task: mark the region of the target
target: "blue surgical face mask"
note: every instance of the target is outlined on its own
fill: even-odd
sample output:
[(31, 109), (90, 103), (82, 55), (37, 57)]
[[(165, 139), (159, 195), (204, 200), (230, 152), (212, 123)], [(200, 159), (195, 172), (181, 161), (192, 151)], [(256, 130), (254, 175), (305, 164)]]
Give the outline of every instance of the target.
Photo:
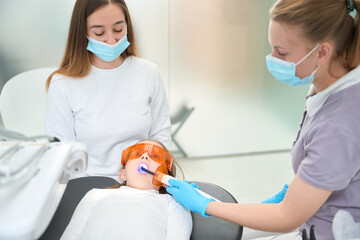
[(296, 71), (296, 66), (302, 62), (303, 61), (316, 50), (319, 46), (319, 44), (318, 44), (302, 59), (297, 63), (289, 62), (280, 59), (272, 56), (270, 54), (266, 56), (266, 61), (267, 67), (270, 73), (278, 80), (282, 82), (291, 86), (310, 84), (313, 80), (314, 79), (314, 75), (318, 69), (318, 68), (310, 75), (302, 79), (301, 79), (295, 75)]
[(120, 56), (126, 49), (130, 44), (127, 39), (127, 34), (125, 34), (118, 42), (113, 45), (98, 41), (90, 37), (88, 37), (88, 43), (87, 50), (91, 51), (93, 53), (98, 57), (104, 61), (109, 62), (113, 61), (114, 60)]

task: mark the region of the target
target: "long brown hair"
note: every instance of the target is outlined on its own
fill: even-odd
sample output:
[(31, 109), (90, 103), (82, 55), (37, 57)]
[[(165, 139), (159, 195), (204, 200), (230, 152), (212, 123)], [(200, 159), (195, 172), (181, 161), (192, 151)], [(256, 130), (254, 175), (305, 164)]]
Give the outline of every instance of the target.
[(91, 53), (87, 49), (88, 40), (86, 36), (86, 21), (87, 17), (100, 8), (110, 4), (116, 4), (121, 8), (125, 16), (125, 20), (127, 25), (127, 37), (130, 45), (121, 55), (124, 59), (128, 56), (132, 55), (137, 56), (137, 50), (131, 18), (126, 4), (124, 0), (77, 0), (74, 7), (70, 23), (69, 32), (65, 52), (59, 69), (52, 73), (48, 78), (46, 82), (46, 91), (49, 87), (54, 74), (59, 74), (70, 77), (79, 78), (86, 76), (89, 73), (91, 65), (90, 59)]
[[(184, 174), (178, 162), (173, 158), (171, 170), (168, 174), (173, 177), (176, 178), (177, 176), (177, 167), (179, 171), (180, 169), (181, 175), (181, 179), (184, 179)], [(144, 141), (152, 141), (157, 143), (163, 147), (166, 151), (168, 151), (164, 145), (159, 141), (155, 140), (142, 140), (137, 143), (140, 143)], [(108, 188), (110, 189), (119, 188), (123, 186), (126, 186), (126, 180), (125, 182), (111, 187)], [(168, 194), (165, 187), (161, 186), (159, 189), (159, 193), (162, 194)]]
[(299, 26), (302, 30), (305, 37), (312, 42), (317, 43), (328, 40), (333, 40), (335, 47), (334, 54), (331, 60), (331, 64), (337, 61), (345, 68), (350, 71), (360, 65), (360, 25), (359, 20), (360, 0), (353, 0), (357, 12), (354, 19), (347, 11), (347, 0), (278, 0), (270, 11), (270, 19), (275, 21), (284, 23), (295, 26)]

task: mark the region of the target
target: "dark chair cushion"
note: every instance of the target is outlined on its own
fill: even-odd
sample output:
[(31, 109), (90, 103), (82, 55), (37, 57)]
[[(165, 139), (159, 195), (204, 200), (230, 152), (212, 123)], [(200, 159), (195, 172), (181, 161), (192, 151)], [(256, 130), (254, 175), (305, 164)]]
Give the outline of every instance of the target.
[[(214, 217), (202, 217), (200, 214), (192, 212), (193, 228), (190, 240), (217, 240), (221, 239), (232, 240), (236, 240), (241, 239), (243, 227), (233, 223)], [(202, 191), (203, 191), (217, 199), (223, 202), (237, 203), (236, 199), (226, 190), (214, 184), (205, 182), (196, 182), (196, 181), (192, 183), (196, 183)]]
[(60, 239), (67, 226), (70, 221), (75, 209), (80, 201), (85, 195), (89, 191), (94, 188), (104, 188), (114, 186), (118, 184), (118, 182), (111, 178), (107, 177), (82, 177), (84, 178), (71, 179), (68, 183), (62, 198), (56, 211), (48, 227), (40, 239), (43, 240), (55, 240)]

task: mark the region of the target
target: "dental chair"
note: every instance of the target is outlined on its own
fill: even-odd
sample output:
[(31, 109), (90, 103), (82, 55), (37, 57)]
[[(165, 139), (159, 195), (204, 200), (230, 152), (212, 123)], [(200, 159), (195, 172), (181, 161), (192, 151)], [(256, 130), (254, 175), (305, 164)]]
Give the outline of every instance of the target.
[[(114, 179), (106, 177), (85, 177), (70, 180), (68, 183), (63, 196), (53, 218), (45, 232), (39, 240), (44, 240), (53, 239), (55, 240), (60, 238), (69, 222), (76, 207), (86, 193), (93, 188), (104, 188), (113, 186), (118, 184)], [(217, 240), (221, 239), (234, 240), (241, 239), (242, 233), (242, 227), (232, 223), (213, 217), (203, 217), (196, 213), (192, 213), (193, 227), (191, 238), (193, 240)], [(200, 188), (202, 190), (223, 202), (231, 202), (236, 203), (235, 199), (229, 192), (218, 186), (210, 183), (200, 182), (195, 182)]]
[(41, 240), (55, 239), (54, 240), (60, 239), (67, 226), (71, 219), (73, 213), (76, 207), (80, 201), (85, 195), (89, 191), (94, 188), (105, 188), (117, 185), (119, 183), (112, 178), (106, 177), (100, 177), (95, 176), (91, 177), (86, 177), (73, 179), (69, 181), (65, 190), (64, 194), (54, 215), (48, 227), (40, 239)]
[[(193, 221), (193, 228), (190, 240), (217, 240), (221, 239), (232, 240), (236, 240), (241, 239), (243, 227), (233, 223), (214, 217), (203, 217), (197, 213), (191, 212)], [(236, 199), (228, 192), (224, 189), (214, 184), (205, 182), (196, 182), (196, 181), (192, 183), (196, 183), (202, 191), (203, 191), (217, 199), (223, 202), (237, 203)]]
[(6, 129), (19, 132), (27, 136), (43, 134), (45, 133), (44, 121), (45, 117), (45, 112), (46, 96), (45, 83), (49, 75), (57, 69), (54, 67), (49, 67), (45, 68), (40, 68), (31, 70), (18, 74), (7, 81), (2, 90), (0, 97), (0, 111), (4, 126)]

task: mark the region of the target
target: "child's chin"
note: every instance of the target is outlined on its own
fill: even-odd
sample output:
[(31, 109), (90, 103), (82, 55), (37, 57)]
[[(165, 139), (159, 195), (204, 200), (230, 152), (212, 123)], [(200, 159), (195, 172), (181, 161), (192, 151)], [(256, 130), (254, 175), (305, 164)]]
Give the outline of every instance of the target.
[(151, 189), (155, 190), (159, 190), (160, 187), (158, 187), (154, 185), (151, 183), (147, 184), (145, 184), (137, 185), (135, 188), (143, 190), (151, 190)]

